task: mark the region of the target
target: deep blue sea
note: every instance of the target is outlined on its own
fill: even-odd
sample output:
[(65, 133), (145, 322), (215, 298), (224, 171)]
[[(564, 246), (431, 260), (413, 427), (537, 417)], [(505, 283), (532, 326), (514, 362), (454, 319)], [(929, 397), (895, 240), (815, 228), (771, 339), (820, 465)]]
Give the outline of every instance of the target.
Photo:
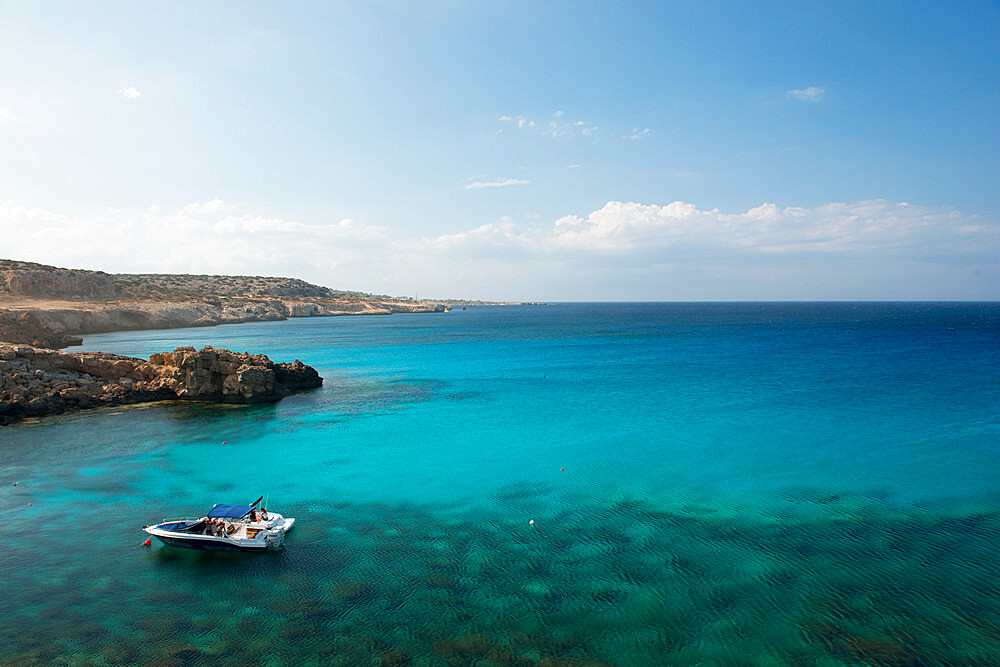
[[(275, 361), (303, 360), (326, 378), (323, 388), (264, 406), (162, 404), (95, 410), (27, 422), (0, 430), (0, 510), (3, 514), (0, 613), (0, 661), (12, 664), (341, 664), (345, 665), (1000, 664), (1000, 464), (1000, 303), (644, 303), (477, 307), (448, 313), (326, 318), (87, 336), (83, 348), (139, 356), (192, 344), (266, 353)], [(214, 503), (247, 503), (263, 493), (272, 509), (299, 520), (281, 552), (260, 555), (208, 554), (142, 545), (141, 526), (169, 516), (201, 515)]]

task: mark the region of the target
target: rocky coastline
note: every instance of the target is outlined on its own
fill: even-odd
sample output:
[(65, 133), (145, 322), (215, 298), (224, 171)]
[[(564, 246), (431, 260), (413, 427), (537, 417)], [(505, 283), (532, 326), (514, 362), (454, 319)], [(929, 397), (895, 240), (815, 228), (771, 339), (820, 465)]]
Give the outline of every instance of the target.
[(215, 402), (255, 403), (276, 401), (291, 393), (321, 386), (323, 381), (315, 369), (297, 360), (291, 363), (274, 363), (267, 356), (212, 348), (177, 347), (174, 351), (154, 354), (148, 360), (98, 352), (68, 353), (26, 345), (0, 343), (0, 425), (6, 425), (25, 417), (36, 417), (95, 407), (169, 400), (189, 400)]

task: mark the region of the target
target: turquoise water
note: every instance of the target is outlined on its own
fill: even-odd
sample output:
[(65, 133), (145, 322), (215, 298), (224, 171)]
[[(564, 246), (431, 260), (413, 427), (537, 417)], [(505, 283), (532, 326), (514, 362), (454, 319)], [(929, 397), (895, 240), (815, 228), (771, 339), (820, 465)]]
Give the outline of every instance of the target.
[[(140, 356), (186, 344), (265, 352), (278, 362), (300, 358), (325, 376), (324, 388), (267, 406), (154, 405), (89, 411), (0, 430), (0, 505), (6, 518), (0, 606), (0, 656), (12, 663), (89, 662), (400, 664), (922, 664), (1000, 661), (1000, 559), (994, 547), (1000, 521), (1000, 304), (569, 304), (544, 307), (476, 308), (442, 314), (334, 318), (88, 336), (84, 348)], [(142, 546), (141, 526), (167, 516), (203, 513), (213, 502), (247, 502), (267, 493), (271, 509), (299, 518), (283, 552), (259, 556), (205, 554)]]

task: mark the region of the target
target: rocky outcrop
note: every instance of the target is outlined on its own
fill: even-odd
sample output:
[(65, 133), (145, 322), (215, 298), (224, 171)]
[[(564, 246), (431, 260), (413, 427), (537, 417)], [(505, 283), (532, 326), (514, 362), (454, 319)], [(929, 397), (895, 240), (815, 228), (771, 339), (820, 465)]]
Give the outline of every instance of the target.
[(41, 321), (32, 312), (13, 312), (0, 310), (0, 341), (5, 341), (11, 343), (26, 344), (41, 348), (59, 349), (69, 346), (82, 344), (82, 339), (56, 330)]
[(290, 393), (321, 386), (322, 379), (315, 370), (297, 360), (292, 363), (274, 363), (267, 356), (206, 348), (180, 347), (173, 351), (150, 355), (150, 361), (105, 353), (65, 353), (31, 346), (0, 343), (0, 424), (7, 424), (27, 416), (40, 416), (93, 407), (163, 400), (191, 400), (245, 403), (275, 401)]
[(301, 390), (319, 387), (323, 382), (316, 370), (297, 360), (291, 363), (274, 363), (265, 355), (233, 352), (206, 347), (199, 351), (192, 347), (179, 347), (173, 351), (150, 355), (149, 369), (142, 369), (145, 375), (153, 375), (152, 387), (166, 387), (179, 398), (235, 402), (256, 402), (277, 400), (286, 395)]

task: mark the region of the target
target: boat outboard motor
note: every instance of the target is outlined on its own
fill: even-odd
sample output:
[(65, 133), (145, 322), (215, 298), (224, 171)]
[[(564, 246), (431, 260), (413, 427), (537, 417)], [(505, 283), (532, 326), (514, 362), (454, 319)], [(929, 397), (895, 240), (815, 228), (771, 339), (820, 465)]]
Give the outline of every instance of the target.
[(283, 531), (272, 529), (268, 529), (265, 538), (266, 544), (268, 549), (277, 549), (282, 546), (283, 538)]

